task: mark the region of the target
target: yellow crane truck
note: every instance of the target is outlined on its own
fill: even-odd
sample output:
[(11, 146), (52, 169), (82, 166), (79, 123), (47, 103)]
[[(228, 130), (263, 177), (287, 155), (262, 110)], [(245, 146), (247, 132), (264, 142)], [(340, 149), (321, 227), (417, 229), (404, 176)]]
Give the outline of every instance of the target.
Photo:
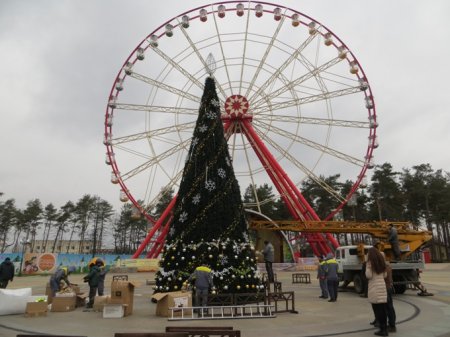
[[(430, 295), (420, 281), (420, 274), (424, 267), (424, 261), (417, 253), (419, 249), (432, 239), (432, 232), (417, 229), (409, 222), (390, 222), (386, 221), (372, 222), (337, 221), (307, 221), (287, 220), (283, 221), (251, 220), (249, 224), (249, 229), (258, 230), (266, 230), (309, 233), (348, 233), (368, 234), (372, 236), (374, 243), (380, 251), (384, 252), (387, 260), (391, 262), (393, 273), (394, 285), (396, 293), (403, 294), (409, 285), (419, 290), (418, 295)], [(335, 251), (335, 256), (339, 266), (339, 276), (344, 288), (353, 281), (355, 291), (359, 293), (363, 291), (362, 265), (368, 250), (371, 246), (360, 243), (358, 245), (338, 247)], [(400, 245), (401, 257), (399, 261), (394, 261), (391, 246), (387, 240), (389, 235), (389, 224), (396, 226)]]

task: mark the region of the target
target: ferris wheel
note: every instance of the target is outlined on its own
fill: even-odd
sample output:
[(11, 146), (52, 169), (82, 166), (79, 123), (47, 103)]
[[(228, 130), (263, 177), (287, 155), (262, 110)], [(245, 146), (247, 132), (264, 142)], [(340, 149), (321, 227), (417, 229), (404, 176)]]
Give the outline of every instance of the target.
[[(376, 130), (378, 124), (372, 92), (364, 71), (355, 56), (339, 37), (318, 21), (293, 9), (271, 3), (227, 1), (205, 5), (180, 14), (162, 24), (141, 41), (125, 61), (115, 79), (110, 94), (105, 116), (104, 143), (107, 149), (106, 163), (111, 166), (111, 182), (120, 186), (120, 201), (131, 201), (136, 214), (144, 215), (155, 226), (147, 238), (147, 243), (157, 230), (162, 240), (170, 222), (169, 214), (174, 201), (169, 204), (161, 219), (154, 219), (150, 213), (169, 191), (177, 191), (198, 113), (207, 68), (211, 66), (206, 59), (211, 53), (215, 60), (214, 78), (221, 103), (221, 115), (236, 177), (242, 190), (250, 186), (254, 186), (251, 207), (258, 209), (274, 198), (282, 198), (295, 219), (320, 220), (309, 202), (301, 194), (301, 183), (307, 179), (313, 181), (326, 193), (336, 200), (338, 205), (325, 219), (330, 219), (342, 208), (356, 190), (365, 183), (365, 172), (374, 166), (373, 151), (378, 145)], [(354, 182), (350, 190), (345, 193), (326, 183), (325, 177), (337, 174)], [(271, 200), (261, 198), (256, 192), (256, 187), (268, 183), (276, 193)]]

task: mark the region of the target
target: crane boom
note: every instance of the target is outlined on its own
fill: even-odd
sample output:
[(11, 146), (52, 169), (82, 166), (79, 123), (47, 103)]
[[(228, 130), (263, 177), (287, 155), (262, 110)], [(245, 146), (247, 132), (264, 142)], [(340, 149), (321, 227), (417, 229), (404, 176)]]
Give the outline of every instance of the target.
[(316, 221), (286, 220), (278, 221), (256, 220), (249, 221), (249, 229), (258, 230), (264, 230), (285, 231), (311, 233), (356, 233), (369, 234), (373, 237), (378, 240), (378, 244), (381, 245), (382, 250), (391, 248), (388, 242), (389, 229), (389, 225), (392, 224), (396, 227), (400, 244), (400, 248), (402, 251), (402, 257), (407, 257), (422, 246), (427, 242), (432, 239), (432, 233), (429, 231), (415, 229), (411, 223), (407, 222), (393, 222), (383, 221), (365, 222), (343, 221)]

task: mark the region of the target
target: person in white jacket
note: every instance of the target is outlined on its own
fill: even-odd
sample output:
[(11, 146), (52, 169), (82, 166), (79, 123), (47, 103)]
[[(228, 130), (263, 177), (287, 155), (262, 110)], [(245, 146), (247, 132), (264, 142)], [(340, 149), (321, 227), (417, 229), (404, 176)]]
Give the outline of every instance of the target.
[(385, 280), (387, 275), (386, 270), (386, 264), (383, 255), (374, 247), (369, 249), (367, 257), (366, 274), (368, 281), (368, 300), (371, 304), (377, 321), (379, 324), (380, 331), (375, 332), (375, 335), (382, 336), (388, 336), (387, 325), (387, 292)]

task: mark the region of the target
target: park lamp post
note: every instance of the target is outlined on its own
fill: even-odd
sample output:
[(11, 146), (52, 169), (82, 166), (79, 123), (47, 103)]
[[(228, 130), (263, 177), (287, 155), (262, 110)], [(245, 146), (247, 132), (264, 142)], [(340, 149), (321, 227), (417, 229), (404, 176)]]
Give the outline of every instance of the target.
[(22, 252), (21, 257), (19, 270), (18, 275), (21, 276), (22, 276), (22, 271), (23, 265), (24, 255), (26, 251), (26, 247), (30, 245), (32, 243), (28, 240), (22, 239), (20, 242), (20, 243), (22, 247)]

